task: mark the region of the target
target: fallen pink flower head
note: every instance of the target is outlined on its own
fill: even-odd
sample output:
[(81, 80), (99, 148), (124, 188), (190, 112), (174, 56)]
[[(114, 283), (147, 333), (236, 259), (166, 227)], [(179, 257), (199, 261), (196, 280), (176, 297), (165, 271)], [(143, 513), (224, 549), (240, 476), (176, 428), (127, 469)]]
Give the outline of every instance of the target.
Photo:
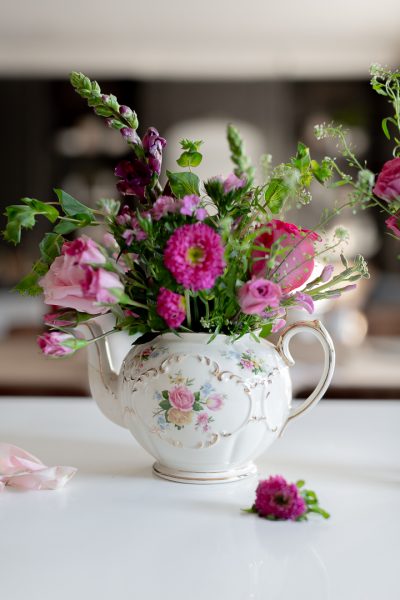
[(282, 476), (271, 476), (269, 479), (260, 481), (256, 490), (256, 497), (254, 507), (259, 515), (265, 517), (273, 517), (280, 520), (295, 520), (301, 516), (306, 512), (307, 508), (305, 501), (301, 496), (296, 485), (288, 483)]
[(48, 467), (41, 462), (37, 457), (16, 446), (4, 442), (0, 442), (0, 493), (7, 486), (28, 490), (53, 490), (61, 488), (75, 475), (77, 469), (73, 467), (61, 466)]

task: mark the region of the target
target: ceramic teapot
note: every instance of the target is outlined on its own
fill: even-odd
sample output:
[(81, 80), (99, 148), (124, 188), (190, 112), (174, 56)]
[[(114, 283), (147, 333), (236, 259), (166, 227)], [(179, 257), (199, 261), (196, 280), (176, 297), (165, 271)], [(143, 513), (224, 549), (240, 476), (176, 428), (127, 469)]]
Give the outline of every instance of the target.
[[(210, 343), (210, 334), (204, 333), (161, 334), (148, 343), (132, 345), (133, 339), (123, 332), (100, 339), (89, 347), (89, 380), (92, 394), (103, 413), (115, 423), (129, 429), (140, 445), (156, 459), (153, 469), (155, 474), (169, 480), (188, 483), (218, 483), (234, 481), (257, 473), (253, 462), (284, 430), (287, 424), (316, 405), (326, 390), (333, 375), (335, 354), (331, 338), (320, 321), (305, 321), (288, 326), (283, 332), (276, 346), (265, 340), (258, 341), (248, 333), (235, 341), (227, 335), (217, 335)], [(310, 331), (321, 342), (324, 352), (324, 364), (322, 376), (313, 393), (298, 406), (292, 408), (292, 391), (289, 369), (294, 363), (289, 350), (289, 341), (295, 334)], [(93, 320), (86, 323), (92, 338), (103, 334), (101, 320)]]

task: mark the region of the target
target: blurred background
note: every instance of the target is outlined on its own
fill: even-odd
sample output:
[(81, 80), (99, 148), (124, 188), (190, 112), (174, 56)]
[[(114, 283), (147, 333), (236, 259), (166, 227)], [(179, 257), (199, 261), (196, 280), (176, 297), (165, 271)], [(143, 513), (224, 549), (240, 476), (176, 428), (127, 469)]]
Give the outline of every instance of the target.
[[(338, 152), (331, 141), (315, 141), (313, 125), (334, 120), (347, 126), (358, 156), (376, 173), (391, 156), (391, 148), (380, 128), (381, 119), (389, 114), (390, 106), (369, 87), (369, 65), (374, 62), (400, 67), (400, 5), (398, 0), (361, 4), (338, 0), (333, 3), (311, 0), (295, 3), (249, 0), (244, 3), (221, 0), (204, 0), (196, 5), (180, 0), (141, 2), (135, 0), (93, 1), (40, 0), (10, 3), (0, 0), (0, 132), (0, 210), (26, 196), (50, 201), (53, 187), (60, 187), (92, 206), (100, 197), (118, 197), (112, 168), (126, 156), (126, 146), (116, 132), (105, 128), (102, 119), (93, 115), (67, 82), (70, 70), (82, 71), (139, 113), (140, 131), (154, 125), (169, 142), (163, 167), (175, 169), (180, 137), (206, 140), (203, 149), (206, 158), (198, 175), (228, 174), (231, 170), (225, 136), (227, 121), (239, 126), (248, 151), (257, 167), (261, 153), (272, 153), (274, 165), (287, 160), (295, 153), (297, 139), (307, 144), (314, 159)], [(384, 217), (377, 211), (344, 214), (334, 223), (346, 226), (352, 238), (345, 251), (349, 259), (362, 252), (369, 264), (372, 278), (341, 299), (323, 303), (316, 316), (321, 318), (333, 337), (337, 348), (338, 366), (328, 396), (338, 398), (399, 398), (400, 310), (399, 243), (385, 234)], [(88, 395), (84, 351), (67, 360), (45, 360), (35, 345), (45, 308), (40, 298), (25, 298), (9, 292), (30, 267), (47, 224), (43, 224), (24, 235), (23, 243), (15, 248), (0, 240), (0, 395)], [(308, 337), (297, 342), (294, 382), (296, 395), (305, 396), (315, 384), (321, 370), (321, 356)], [(314, 202), (301, 217), (303, 226), (317, 223), (321, 210), (345, 191), (326, 192), (321, 186), (315, 190)]]

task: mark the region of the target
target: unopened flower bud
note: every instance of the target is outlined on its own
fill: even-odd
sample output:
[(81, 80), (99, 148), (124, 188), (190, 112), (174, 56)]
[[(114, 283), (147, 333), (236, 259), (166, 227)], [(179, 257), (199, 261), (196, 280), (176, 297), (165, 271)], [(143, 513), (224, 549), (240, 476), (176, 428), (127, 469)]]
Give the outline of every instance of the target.
[(132, 110), (127, 106), (125, 105), (121, 105), (119, 108), (119, 114), (120, 112), (121, 116), (128, 117), (132, 114)]
[(330, 264), (326, 265), (321, 273), (320, 278), (323, 283), (327, 282), (331, 279), (334, 269), (334, 265)]

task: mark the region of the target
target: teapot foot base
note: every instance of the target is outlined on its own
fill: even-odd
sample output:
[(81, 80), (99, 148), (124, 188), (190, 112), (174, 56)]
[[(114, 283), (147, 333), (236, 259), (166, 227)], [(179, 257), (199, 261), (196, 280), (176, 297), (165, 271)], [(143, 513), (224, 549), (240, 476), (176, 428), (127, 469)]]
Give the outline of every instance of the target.
[(157, 476), (161, 478), (180, 483), (193, 484), (201, 484), (203, 485), (234, 482), (257, 475), (257, 467), (251, 462), (239, 467), (223, 471), (202, 471), (188, 471), (166, 466), (156, 461), (153, 466), (153, 473)]

